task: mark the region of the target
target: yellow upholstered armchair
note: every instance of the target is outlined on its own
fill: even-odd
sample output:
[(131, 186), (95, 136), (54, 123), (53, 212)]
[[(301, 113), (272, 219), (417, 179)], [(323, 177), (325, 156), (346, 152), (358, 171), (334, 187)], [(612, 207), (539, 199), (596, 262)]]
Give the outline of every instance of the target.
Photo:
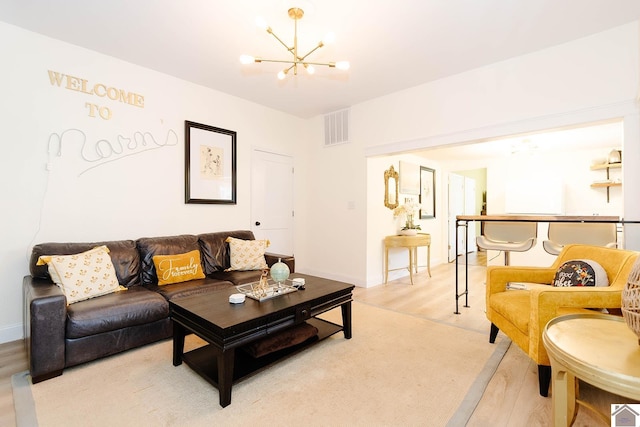
[[(487, 268), (486, 293), (486, 314), (491, 323), (490, 342), (494, 343), (499, 330), (505, 334), (538, 364), (540, 395), (547, 397), (551, 374), (550, 361), (542, 341), (542, 333), (548, 321), (560, 315), (596, 308), (620, 309), (622, 291), (639, 252), (603, 247), (579, 244), (569, 244), (564, 247), (551, 267), (491, 266)], [(608, 275), (609, 287), (587, 287), (583, 286), (563, 287), (555, 287), (551, 285), (557, 270), (564, 263), (571, 260), (591, 260), (600, 264)], [(507, 289), (508, 282), (522, 282), (531, 283), (525, 290)]]

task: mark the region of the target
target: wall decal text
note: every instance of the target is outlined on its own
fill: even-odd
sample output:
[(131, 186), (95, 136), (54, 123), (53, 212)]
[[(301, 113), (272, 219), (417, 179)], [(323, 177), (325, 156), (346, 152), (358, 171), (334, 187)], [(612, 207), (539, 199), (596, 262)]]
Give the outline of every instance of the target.
[(119, 134), (114, 140), (100, 139), (92, 142), (87, 140), (86, 134), (82, 130), (73, 128), (59, 133), (51, 133), (49, 137), (48, 146), (49, 155), (53, 151), (57, 157), (61, 157), (63, 153), (63, 146), (67, 147), (75, 142), (74, 146), (79, 146), (79, 153), (82, 160), (92, 165), (81, 171), (78, 176), (90, 170), (115, 161), (152, 150), (178, 145), (178, 134), (172, 129), (168, 130), (164, 141), (158, 140), (149, 132), (137, 131), (130, 138)]
[[(110, 100), (141, 108), (144, 108), (144, 96), (140, 94), (111, 86), (101, 83), (91, 83), (86, 79), (69, 75), (55, 71), (48, 70), (49, 80), (52, 86), (70, 90), (101, 98), (106, 98)], [(111, 119), (112, 113), (109, 107), (96, 104), (86, 101), (85, 106), (88, 110), (89, 117), (100, 117), (105, 120)]]

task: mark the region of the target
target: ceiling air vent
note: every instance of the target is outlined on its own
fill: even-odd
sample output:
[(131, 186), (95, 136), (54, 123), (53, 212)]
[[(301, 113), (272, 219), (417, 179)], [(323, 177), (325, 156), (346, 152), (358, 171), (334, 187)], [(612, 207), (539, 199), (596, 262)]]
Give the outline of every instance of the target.
[(349, 142), (349, 124), (350, 110), (346, 109), (327, 114), (324, 117), (325, 141), (324, 146), (326, 147)]

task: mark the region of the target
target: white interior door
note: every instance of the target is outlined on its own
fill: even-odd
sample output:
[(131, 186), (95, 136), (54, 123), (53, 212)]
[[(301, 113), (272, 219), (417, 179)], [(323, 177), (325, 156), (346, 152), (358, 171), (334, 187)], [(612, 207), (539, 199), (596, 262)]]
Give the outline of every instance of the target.
[(464, 254), (464, 229), (460, 227), (458, 239), (458, 243), (456, 246), (456, 216), (464, 214), (465, 199), (464, 186), (464, 177), (450, 172), (448, 179), (448, 250), (448, 262), (454, 261), (456, 257), (455, 248), (458, 247), (458, 255)]
[(254, 150), (252, 154), (251, 189), (251, 229), (257, 239), (268, 239), (271, 243), (268, 252), (277, 253), (285, 255), (293, 255), (293, 157), (258, 150)]

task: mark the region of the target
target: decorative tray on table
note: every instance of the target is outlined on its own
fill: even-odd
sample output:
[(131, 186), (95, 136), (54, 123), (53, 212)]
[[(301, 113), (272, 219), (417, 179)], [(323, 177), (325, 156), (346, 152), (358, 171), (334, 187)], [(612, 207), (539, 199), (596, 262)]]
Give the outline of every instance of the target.
[(279, 283), (269, 279), (269, 280), (250, 283), (236, 286), (236, 289), (248, 297), (259, 301), (263, 301), (289, 293), (297, 291), (298, 289), (292, 285), (292, 281), (288, 279)]

